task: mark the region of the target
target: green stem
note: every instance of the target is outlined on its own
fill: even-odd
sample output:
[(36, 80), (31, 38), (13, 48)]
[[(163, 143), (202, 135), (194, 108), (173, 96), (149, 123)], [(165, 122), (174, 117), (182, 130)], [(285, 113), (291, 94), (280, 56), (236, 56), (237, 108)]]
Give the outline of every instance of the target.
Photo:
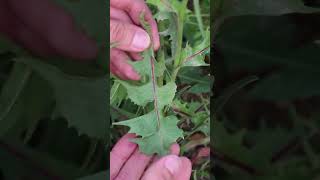
[(186, 139), (187, 139), (196, 132), (197, 132), (200, 127), (204, 124), (208, 122), (209, 119), (207, 118), (205, 119), (201, 122), (190, 132), (188, 132), (184, 139), (186, 143)]
[(203, 104), (207, 114), (210, 114), (210, 111), (208, 107), (207, 106), (208, 103), (206, 101), (200, 93), (200, 96), (202, 103)]
[(178, 72), (179, 72), (180, 68), (181, 67), (176, 67), (173, 72), (172, 74), (172, 78), (171, 78), (173, 82), (176, 80)]
[(205, 34), (203, 26), (203, 22), (202, 20), (200, 7), (199, 2), (199, 0), (193, 0), (194, 8), (196, 16), (197, 21), (198, 21), (199, 28), (203, 38), (205, 38)]
[[(176, 70), (181, 64), (181, 54), (182, 48), (183, 32), (183, 28), (186, 11), (185, 8), (181, 8), (183, 9), (179, 10), (178, 15), (176, 18), (177, 28), (178, 28), (177, 33), (177, 38), (176, 49), (174, 57), (174, 74), (177, 74)], [(183, 0), (182, 4), (183, 2), (184, 7), (188, 6), (187, 5), (188, 0)], [(177, 75), (174, 75), (172, 80), (175, 80), (176, 76)]]

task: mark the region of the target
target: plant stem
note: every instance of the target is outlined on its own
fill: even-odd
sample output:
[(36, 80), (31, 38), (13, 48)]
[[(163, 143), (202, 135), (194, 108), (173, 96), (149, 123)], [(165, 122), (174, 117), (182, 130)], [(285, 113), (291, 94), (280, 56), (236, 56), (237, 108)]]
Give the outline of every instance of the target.
[(207, 114), (210, 114), (210, 111), (208, 107), (207, 108), (207, 104), (209, 103), (205, 102), (205, 100), (201, 94), (200, 95), (200, 96), (202, 103), (203, 104)]
[[(182, 49), (183, 31), (183, 24), (185, 17), (186, 12), (185, 8), (183, 8), (178, 12), (178, 16), (176, 17), (177, 29), (178, 27), (177, 33), (177, 37), (176, 50), (174, 56), (174, 66), (173, 79), (171, 80), (175, 81), (178, 70), (177, 70), (181, 64), (181, 53)], [(188, 0), (183, 0), (182, 2), (184, 6), (184, 7), (188, 6), (187, 5)]]
[(194, 8), (195, 12), (199, 27), (201, 33), (203, 38), (205, 38), (204, 28), (203, 27), (203, 23), (201, 15), (200, 5), (199, 4), (199, 0), (193, 0)]
[(217, 148), (216, 150), (212, 152), (213, 159), (214, 158), (216, 158), (228, 164), (238, 168), (252, 175), (261, 175), (262, 173), (257, 171), (257, 169), (242, 162), (232, 158), (233, 157), (227, 156), (227, 155), (217, 151)]
[(180, 68), (181, 67), (176, 67), (173, 72), (172, 74), (172, 78), (171, 78), (173, 82), (176, 80), (178, 72), (179, 72)]

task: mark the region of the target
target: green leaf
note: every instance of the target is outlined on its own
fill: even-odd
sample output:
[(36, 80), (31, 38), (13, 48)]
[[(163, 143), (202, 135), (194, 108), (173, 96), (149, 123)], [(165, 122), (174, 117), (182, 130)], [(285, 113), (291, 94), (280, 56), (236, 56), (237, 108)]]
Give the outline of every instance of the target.
[(212, 4), (217, 6), (217, 9), (220, 13), (220, 17), (240, 16), (243, 15), (279, 15), (293, 13), (310, 13), (319, 12), (320, 9), (311, 7), (305, 6), (302, 0), (247, 0), (227, 0), (229, 1), (224, 1), (218, 2), (221, 4)]
[[(121, 82), (123, 86), (125, 86), (127, 90), (128, 96), (136, 105), (143, 106), (147, 105), (147, 103), (155, 101), (154, 100), (154, 95), (152, 89), (153, 89), (153, 85), (151, 81), (145, 85), (139, 86), (132, 85), (124, 81), (119, 81)], [(177, 88), (176, 84), (172, 82), (169, 83), (161, 87), (157, 87), (158, 93), (157, 91), (158, 103), (158, 108), (161, 109), (166, 105), (170, 104), (172, 101), (176, 92), (176, 88)]]
[(16, 141), (8, 140), (1, 140), (0, 151), (0, 157), (2, 160), (0, 163), (1, 172), (3, 173), (4, 179), (16, 180), (27, 179), (47, 179), (51, 176), (51, 179), (73, 179), (83, 173), (75, 165), (65, 161), (54, 158), (52, 155), (27, 147)]
[(54, 95), (52, 89), (47, 81), (40, 77), (37, 73), (33, 73), (30, 78), (28, 83), (24, 89), (19, 100), (23, 102), (21, 103), (28, 106), (23, 107), (23, 111), (22, 117), (19, 121), (25, 121), (27, 129), (24, 137), (24, 142), (27, 143), (33, 136), (40, 121), (44, 118), (50, 113), (52, 109), (52, 105), (54, 104)]
[(214, 77), (203, 73), (201, 67), (194, 67), (188, 66), (190, 67), (183, 67), (180, 71), (178, 75), (179, 79), (182, 83), (184, 83), (192, 85), (192, 87), (187, 91), (190, 93), (200, 94), (201, 93), (207, 93), (211, 92), (212, 87), (214, 82)]
[(174, 116), (160, 117), (161, 119), (160, 126), (158, 126), (157, 113), (153, 111), (147, 114), (130, 120), (117, 123), (114, 125), (124, 125), (130, 127), (129, 133), (134, 133), (142, 138), (137, 139), (133, 140), (139, 145), (141, 151), (149, 155), (156, 153), (162, 156), (168, 154), (170, 146), (180, 137), (184, 137), (182, 131), (177, 129), (177, 125), (178, 119)]
[(255, 87), (250, 91), (248, 95), (254, 98), (271, 101), (277, 100), (278, 101), (289, 101), (297, 99), (306, 98), (320, 95), (320, 87), (318, 83), (316, 83), (314, 77), (318, 77), (320, 74), (320, 72), (304, 71), (300, 69), (287, 69), (280, 72), (274, 73), (264, 79), (261, 80), (261, 82), (257, 83)]
[(30, 66), (33, 70), (41, 75), (52, 86), (57, 104), (57, 108), (59, 113), (68, 120), (70, 126), (76, 128), (80, 134), (85, 134), (91, 137), (106, 138), (107, 115), (106, 109), (107, 105), (107, 77), (92, 78), (88, 78), (75, 76), (71, 76), (62, 72), (55, 67), (44, 63), (39, 60), (36, 60), (32, 58), (20, 58), (16, 61), (20, 61)]
[[(107, 6), (107, 2), (103, 0), (88, 1), (78, 0), (55, 0), (58, 4), (64, 7), (67, 11), (71, 13), (75, 19), (76, 23), (87, 32), (90, 36), (97, 40), (100, 45), (104, 45), (106, 41), (105, 22), (104, 24), (106, 15), (107, 17), (107, 12), (106, 10)], [(97, 22), (101, 22), (102, 23), (97, 23)]]
[(126, 90), (120, 82), (116, 81), (115, 80), (110, 90), (110, 105), (115, 105), (119, 104), (126, 98), (127, 94)]
[(160, 35), (165, 36), (169, 36), (169, 40), (171, 41), (171, 54), (174, 56), (176, 53), (179, 42), (178, 32), (183, 26), (182, 22), (184, 22), (183, 20), (187, 14), (191, 12), (186, 8), (186, 4), (185, 1), (167, 0), (160, 1), (156, 0), (147, 0), (148, 3), (153, 5), (157, 7), (158, 11), (155, 17), (159, 22), (167, 20), (168, 22), (169, 20), (169, 26), (168, 24), (167, 29), (159, 33)]
[(214, 126), (212, 133), (215, 143), (215, 149), (219, 152), (223, 152), (227, 154), (229, 156), (238, 159), (236, 160), (244, 161), (251, 158), (251, 154), (250, 150), (243, 145), (244, 141), (244, 137), (246, 133), (245, 129), (240, 130), (234, 133), (229, 133), (225, 127), (223, 122), (217, 121), (215, 121), (213, 126)]
[(1, 125), (0, 132), (0, 136), (2, 136), (12, 127), (13, 127), (16, 122), (21, 116), (22, 110), (23, 108), (21, 102), (18, 102), (19, 98), (22, 93), (25, 86), (29, 80), (29, 79), (31, 75), (31, 69), (22, 63), (16, 62), (14, 65), (9, 77), (3, 86), (1, 91), (0, 98), (0, 119)]
[[(139, 145), (141, 153), (142, 152), (150, 155), (156, 153), (159, 155), (165, 155), (169, 153), (169, 148), (179, 137), (183, 137), (182, 131), (177, 126), (178, 119), (174, 116), (163, 117), (163, 113), (164, 107), (171, 104), (175, 95), (176, 89), (176, 84), (173, 82), (169, 82), (165, 85), (159, 88), (156, 81), (156, 76), (155, 65), (156, 61), (154, 57), (154, 53), (151, 45), (151, 47), (143, 53), (144, 62), (139, 64), (142, 68), (136, 68), (141, 75), (145, 75), (143, 77), (149, 81), (143, 85), (138, 86), (124, 81), (120, 81), (127, 90), (128, 96), (134, 103), (140, 106), (144, 106), (150, 102), (154, 102), (153, 110), (147, 114), (139, 117), (116, 123), (113, 125), (124, 125), (130, 127), (130, 132), (142, 137), (133, 140)], [(145, 23), (142, 15), (141, 21), (148, 33), (151, 35), (150, 26)]]
[(251, 76), (244, 78), (236, 82), (226, 89), (225, 88), (224, 93), (217, 98), (216, 99), (214, 104), (213, 105), (216, 113), (219, 113), (228, 101), (235, 93), (243, 88), (249, 84), (254, 82), (258, 80), (258, 77), (254, 76)]
[[(140, 75), (143, 76), (149, 75), (152, 70), (150, 64), (150, 56), (148, 55), (143, 55), (143, 60), (139, 61), (131, 62), (129, 62)], [(166, 67), (165, 66), (164, 62), (162, 62), (154, 61), (154, 67), (155, 73), (154, 71), (155, 77), (159, 77), (159, 76), (163, 75), (164, 72)]]
[(200, 84), (196, 84), (189, 89), (188, 92), (196, 94), (207, 93), (209, 93), (211, 90), (210, 84), (198, 83)]
[(199, 66), (207, 66), (210, 64), (205, 63), (204, 60), (204, 55), (202, 54), (196, 54), (199, 53), (192, 48), (191, 48), (189, 44), (187, 44), (185, 48), (183, 50), (182, 54), (182, 58), (184, 61), (183, 66), (194, 66), (192, 67)]
[[(290, 18), (286, 16), (281, 17), (239, 17), (231, 19), (221, 29), (222, 33), (218, 37), (216, 42), (223, 55), (227, 69), (226, 71), (233, 72), (249, 72), (256, 75), (256, 72), (268, 72), (250, 91), (248, 95), (253, 98), (270, 101), (277, 100), (291, 101), (292, 100), (311, 97), (319, 94), (320, 87), (313, 79), (319, 75), (319, 63), (318, 56), (319, 48), (311, 42), (302, 43), (296, 38), (300, 36)], [(278, 33), (269, 33), (275, 30), (275, 26)], [(276, 68), (273, 72), (269, 70)], [(233, 31), (237, 28), (237, 32)]]
[(205, 112), (199, 112), (197, 113), (192, 117), (192, 121), (195, 125), (196, 129), (195, 130), (203, 133), (207, 136), (210, 136), (210, 118), (209, 118), (207, 113)]
[(15, 64), (9, 78), (6, 82), (2, 89), (0, 99), (0, 121), (6, 117), (6, 116), (10, 111), (12, 107), (15, 103), (22, 91), (25, 85), (28, 81), (31, 74), (31, 69), (25, 65), (21, 63), (15, 63)]
[(204, 38), (199, 40), (191, 47), (188, 43), (186, 46), (183, 50), (182, 55), (181, 54), (184, 64), (183, 62), (183, 66), (206, 66), (210, 65), (204, 62), (205, 54), (206, 56), (209, 51), (210, 43), (210, 32), (211, 31), (207, 30), (205, 32)]

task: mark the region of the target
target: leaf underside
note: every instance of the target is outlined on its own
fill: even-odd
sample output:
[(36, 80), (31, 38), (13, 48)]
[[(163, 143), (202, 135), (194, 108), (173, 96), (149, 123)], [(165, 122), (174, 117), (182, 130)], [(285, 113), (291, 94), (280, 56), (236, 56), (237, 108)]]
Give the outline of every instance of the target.
[[(165, 155), (169, 153), (170, 146), (180, 137), (184, 137), (182, 131), (177, 127), (178, 119), (174, 116), (164, 116), (163, 113), (165, 106), (171, 105), (176, 92), (177, 87), (174, 82), (169, 82), (163, 86), (159, 87), (156, 82), (156, 78), (164, 72), (164, 65), (159, 63), (155, 60), (152, 48), (150, 48), (143, 53), (144, 60), (139, 62), (134, 62), (133, 65), (139, 74), (149, 81), (141, 85), (134, 85), (124, 81), (118, 80), (127, 90), (128, 96), (131, 101), (137, 105), (143, 107), (153, 102), (154, 106), (152, 111), (139, 117), (116, 123), (113, 125), (122, 125), (130, 127), (129, 133), (134, 133), (140, 137), (132, 140), (139, 145), (140, 151), (148, 155), (154, 154)], [(150, 32), (146, 23), (143, 23), (148, 32)]]

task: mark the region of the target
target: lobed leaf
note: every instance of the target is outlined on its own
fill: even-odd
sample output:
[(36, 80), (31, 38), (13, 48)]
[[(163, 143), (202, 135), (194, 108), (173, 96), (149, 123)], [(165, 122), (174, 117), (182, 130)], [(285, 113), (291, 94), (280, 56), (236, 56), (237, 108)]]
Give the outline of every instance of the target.
[(76, 128), (80, 134), (85, 134), (91, 137), (104, 138), (106, 137), (106, 128), (107, 116), (106, 109), (107, 105), (106, 103), (108, 98), (105, 92), (107, 92), (107, 81), (105, 77), (93, 78), (87, 78), (76, 76), (72, 76), (65, 74), (55, 67), (34, 59), (25, 57), (25, 58), (16, 59), (16, 61), (23, 62), (29, 66), (43, 78), (49, 82), (54, 91), (54, 95), (56, 100), (58, 112), (68, 120), (70, 126)]
[[(166, 85), (159, 87), (156, 81), (158, 68), (157, 63), (154, 57), (152, 46), (143, 53), (144, 60), (136, 65), (136, 70), (149, 81), (143, 85), (138, 86), (124, 81), (120, 81), (121, 83), (127, 90), (128, 97), (136, 104), (140, 106), (144, 106), (151, 102), (154, 102), (154, 109), (150, 112), (139, 117), (116, 123), (113, 125), (124, 125), (130, 127), (130, 133), (134, 133), (140, 137), (134, 140), (139, 146), (141, 152), (150, 155), (156, 153), (160, 155), (165, 155), (169, 153), (170, 146), (180, 137), (184, 137), (182, 131), (177, 126), (178, 119), (174, 116), (163, 117), (163, 111), (164, 107), (171, 104), (175, 95), (177, 86), (174, 82), (168, 82)], [(142, 23), (147, 31), (150, 33), (150, 27), (145, 23), (143, 18), (141, 18)]]
[(151, 156), (154, 152), (160, 155), (165, 155), (169, 153), (169, 149), (172, 143), (176, 141), (179, 137), (183, 137), (182, 130), (177, 129), (177, 125), (178, 119), (174, 116), (160, 117), (161, 119), (159, 129), (158, 126), (157, 113), (154, 111), (142, 116), (126, 121), (115, 123), (115, 125), (124, 125), (130, 127), (129, 133), (133, 133), (142, 137), (134, 140), (139, 146), (141, 151)]
[(320, 8), (314, 8), (305, 6), (303, 0), (223, 0), (225, 1), (220, 1), (212, 4), (221, 13), (219, 17), (229, 17), (233, 16), (252, 15), (279, 15), (293, 13), (310, 13), (319, 12)]

